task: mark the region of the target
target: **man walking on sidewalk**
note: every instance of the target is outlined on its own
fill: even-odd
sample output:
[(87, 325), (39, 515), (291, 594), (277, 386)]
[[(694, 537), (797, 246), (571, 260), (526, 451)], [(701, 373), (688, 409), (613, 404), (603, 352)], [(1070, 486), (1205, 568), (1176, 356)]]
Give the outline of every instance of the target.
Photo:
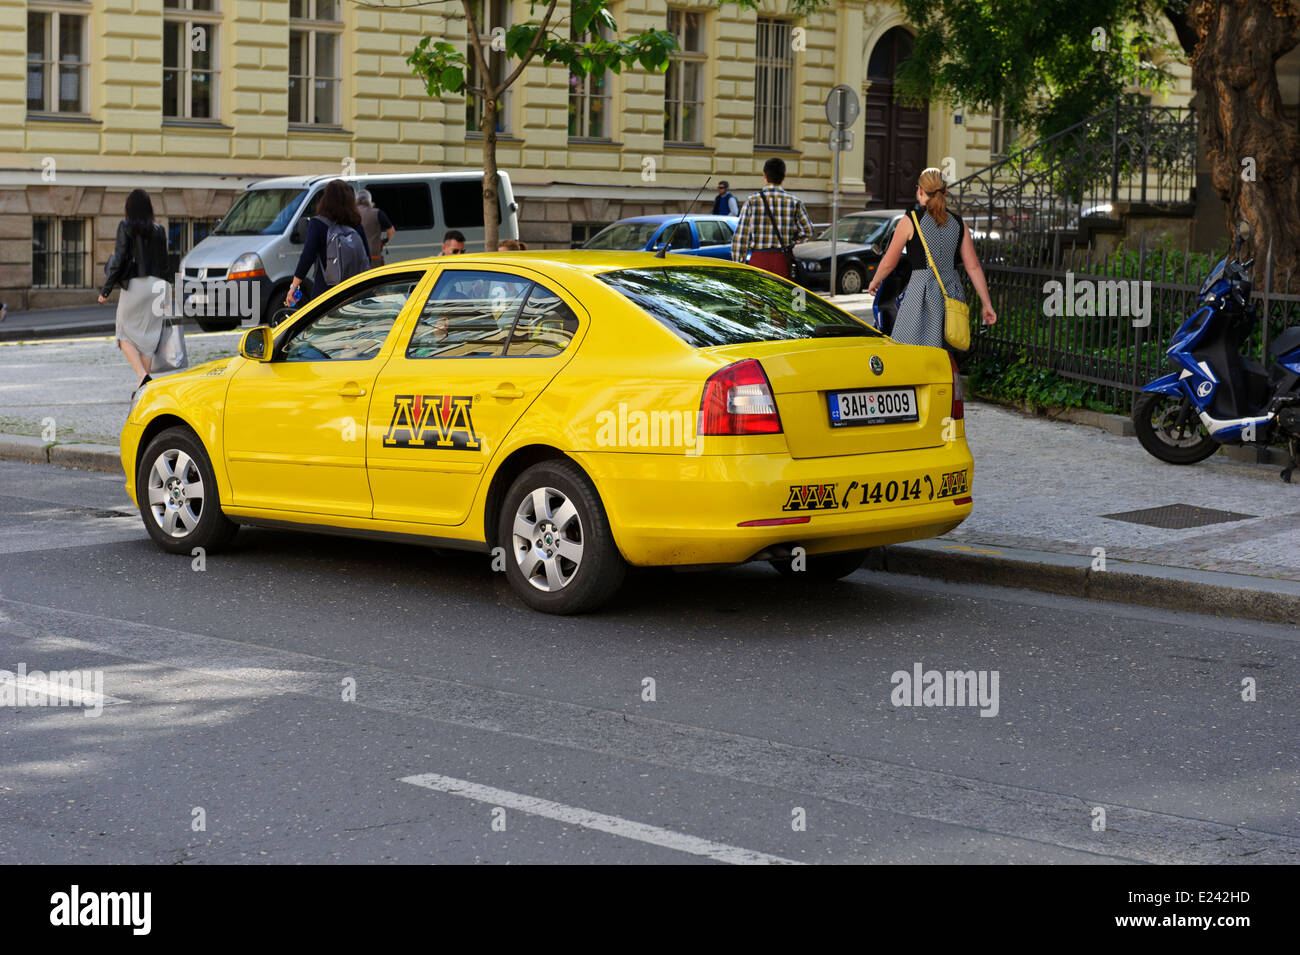
[(718, 187), (719, 192), (714, 201), (711, 214), (721, 216), (739, 216), (739, 203), (735, 195), (729, 191), (729, 183), (724, 180), (719, 182)]
[(741, 209), (739, 225), (733, 237), (732, 252), (734, 261), (745, 262), (787, 279), (791, 277), (793, 246), (812, 237), (813, 229), (802, 201), (782, 188), (787, 166), (781, 158), (773, 157), (766, 161), (763, 168), (765, 184), (761, 190), (748, 198)]

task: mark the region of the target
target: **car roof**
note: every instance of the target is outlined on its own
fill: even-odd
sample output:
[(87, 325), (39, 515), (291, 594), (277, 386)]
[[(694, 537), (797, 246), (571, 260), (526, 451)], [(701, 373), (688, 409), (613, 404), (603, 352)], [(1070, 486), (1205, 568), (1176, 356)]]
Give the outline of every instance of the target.
[(451, 256), (421, 258), (392, 263), (387, 267), (400, 266), (421, 268), (439, 265), (474, 266), (486, 268), (496, 265), (511, 265), (542, 270), (549, 268), (559, 272), (580, 273), (588, 275), (623, 269), (671, 266), (690, 267), (749, 268), (729, 260), (668, 253), (663, 259), (648, 251), (621, 251), (570, 249), (544, 249), (516, 252), (474, 253)]
[[(673, 214), (662, 214), (627, 217), (618, 220), (612, 224), (641, 222), (648, 223), (662, 223), (682, 219), (683, 215), (679, 213)], [(707, 214), (688, 214), (684, 217), (689, 220), (717, 220), (724, 221), (736, 219), (738, 217)]]
[(366, 175), (345, 175), (325, 174), (277, 177), (258, 180), (245, 187), (250, 190), (279, 188), (300, 189), (319, 182), (338, 178), (349, 183), (380, 183), (390, 181), (403, 181), (420, 180), (431, 181), (481, 178), (482, 172), (471, 170), (459, 170), (434, 173), (413, 173), (405, 174), (397, 173)]

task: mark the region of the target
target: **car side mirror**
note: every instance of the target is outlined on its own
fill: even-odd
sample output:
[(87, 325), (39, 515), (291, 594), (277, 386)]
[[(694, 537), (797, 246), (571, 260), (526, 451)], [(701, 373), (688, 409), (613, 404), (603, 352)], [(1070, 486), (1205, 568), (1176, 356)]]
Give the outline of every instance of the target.
[(308, 217), (302, 217), (296, 221), (291, 231), (290, 238), (291, 243), (301, 245), (305, 243), (307, 230), (309, 221)]
[(270, 327), (262, 325), (250, 329), (242, 336), (239, 347), (239, 354), (244, 358), (251, 361), (262, 362), (270, 361), (273, 349), (272, 331)]

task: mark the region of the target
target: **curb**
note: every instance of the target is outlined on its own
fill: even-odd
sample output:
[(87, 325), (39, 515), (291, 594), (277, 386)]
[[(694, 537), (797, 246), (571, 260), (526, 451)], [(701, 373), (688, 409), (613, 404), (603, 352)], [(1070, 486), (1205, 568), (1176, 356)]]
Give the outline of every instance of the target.
[(1113, 559), (1107, 560), (1105, 571), (1092, 569), (1093, 557), (938, 539), (873, 549), (863, 568), (951, 581), (1030, 590), (1079, 598), (1219, 616), (1241, 617), (1258, 621), (1295, 624), (1300, 622), (1300, 581), (1172, 567)]
[(60, 444), (29, 436), (0, 434), (0, 460), (12, 460), (123, 475), (119, 448), (91, 443), (74, 443)]

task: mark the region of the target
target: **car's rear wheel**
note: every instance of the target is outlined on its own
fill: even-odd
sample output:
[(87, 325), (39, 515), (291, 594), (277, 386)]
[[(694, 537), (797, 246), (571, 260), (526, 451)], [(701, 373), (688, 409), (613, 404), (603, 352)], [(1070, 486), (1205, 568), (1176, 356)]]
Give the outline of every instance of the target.
[(838, 580), (851, 574), (861, 567), (867, 555), (865, 549), (840, 553), (814, 556), (804, 558), (805, 564), (802, 570), (795, 569), (793, 561), (788, 559), (770, 561), (771, 566), (784, 577), (811, 582), (830, 582)]
[(174, 427), (159, 433), (149, 444), (141, 458), (136, 483), (136, 492), (142, 519), (149, 534), (160, 547), (172, 553), (189, 554), (197, 547), (216, 552), (233, 538), (239, 527), (221, 511), (217, 485), (208, 455), (197, 437), (186, 428)]
[(621, 587), (627, 568), (616, 546), (607, 517), (595, 487), (583, 471), (570, 461), (544, 461), (529, 468), (515, 480), (505, 496), (499, 520), (497, 542), (507, 550), (506, 571), (508, 580), (519, 597), (533, 609), (554, 614), (572, 614), (592, 610), (604, 603)]

